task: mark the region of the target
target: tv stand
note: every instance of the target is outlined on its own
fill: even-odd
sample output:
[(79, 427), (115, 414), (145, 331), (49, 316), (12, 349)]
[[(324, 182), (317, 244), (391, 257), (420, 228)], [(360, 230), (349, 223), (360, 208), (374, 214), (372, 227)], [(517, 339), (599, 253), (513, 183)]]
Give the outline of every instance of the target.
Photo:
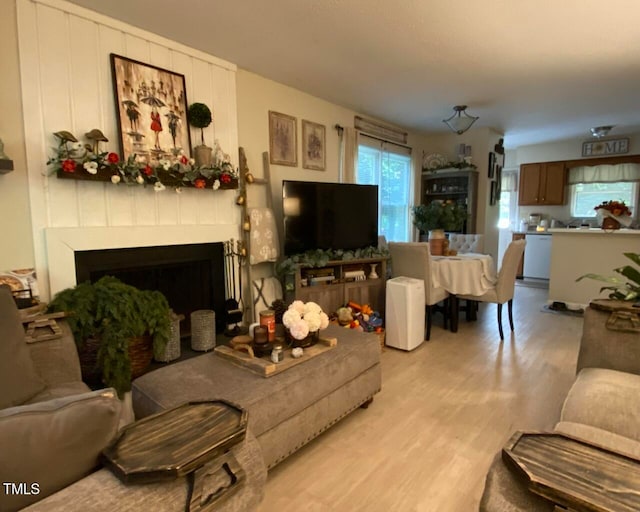
[[(327, 314), (333, 313), (340, 307), (351, 301), (361, 304), (369, 304), (373, 310), (377, 311), (384, 315), (387, 270), (387, 258), (372, 258), (329, 261), (325, 267), (315, 267), (299, 266), (296, 270), (294, 276), (294, 290), (287, 293), (287, 300), (293, 300), (312, 301), (318, 303)], [(372, 273), (372, 264), (378, 278), (369, 278)]]

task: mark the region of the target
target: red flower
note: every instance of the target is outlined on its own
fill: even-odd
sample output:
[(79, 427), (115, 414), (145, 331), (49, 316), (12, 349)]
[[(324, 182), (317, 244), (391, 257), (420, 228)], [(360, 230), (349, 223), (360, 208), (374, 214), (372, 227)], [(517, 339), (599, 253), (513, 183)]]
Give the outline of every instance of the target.
[(144, 174), (147, 176), (149, 176), (153, 174), (153, 169), (148, 165), (146, 165), (142, 170), (143, 174)]
[(194, 183), (195, 188), (202, 189), (204, 189), (206, 186), (206, 181), (203, 179), (196, 179)]
[(184, 165), (187, 165), (189, 161), (189, 160), (186, 155), (182, 155), (180, 158), (180, 162)]
[(119, 158), (118, 154), (112, 152), (107, 155), (107, 161), (111, 164), (116, 164), (119, 162)]
[(231, 182), (231, 176), (228, 174), (222, 174), (220, 178), (220, 181), (223, 183), (227, 184)]
[(62, 162), (62, 168), (64, 172), (70, 173), (74, 173), (76, 169), (76, 163), (73, 159), (67, 159)]

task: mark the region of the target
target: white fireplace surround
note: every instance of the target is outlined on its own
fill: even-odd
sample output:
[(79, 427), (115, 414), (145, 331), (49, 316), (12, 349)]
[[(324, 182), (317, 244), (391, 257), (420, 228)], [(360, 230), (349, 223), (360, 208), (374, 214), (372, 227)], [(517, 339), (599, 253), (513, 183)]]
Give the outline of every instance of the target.
[(47, 269), (41, 269), (38, 274), (40, 282), (49, 283), (49, 291), (42, 285), (40, 290), (43, 295), (52, 297), (59, 291), (76, 285), (75, 251), (178, 245), (203, 243), (222, 242), (239, 237), (239, 229), (236, 225), (219, 224), (217, 225), (156, 226), (93, 227), (49, 228), (45, 230), (46, 238)]

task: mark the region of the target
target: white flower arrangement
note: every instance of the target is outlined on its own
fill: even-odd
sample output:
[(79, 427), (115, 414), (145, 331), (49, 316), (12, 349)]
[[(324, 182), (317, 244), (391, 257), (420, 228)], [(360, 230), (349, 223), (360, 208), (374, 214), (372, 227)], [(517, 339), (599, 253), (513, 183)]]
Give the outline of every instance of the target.
[(291, 304), (283, 315), (283, 323), (290, 332), (291, 336), (297, 340), (303, 340), (310, 333), (325, 329), (329, 324), (329, 319), (327, 314), (323, 312), (319, 305), (313, 302), (304, 303), (298, 299)]

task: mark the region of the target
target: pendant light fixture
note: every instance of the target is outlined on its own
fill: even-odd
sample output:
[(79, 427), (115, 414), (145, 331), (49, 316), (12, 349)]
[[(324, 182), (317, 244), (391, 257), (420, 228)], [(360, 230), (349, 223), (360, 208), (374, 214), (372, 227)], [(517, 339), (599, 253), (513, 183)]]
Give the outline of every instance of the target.
[(454, 107), (454, 114), (449, 118), (442, 121), (448, 125), (451, 130), (460, 135), (469, 129), (478, 118), (470, 115), (466, 113), (467, 105), (459, 105)]
[(601, 138), (607, 136), (608, 134), (614, 126), (615, 125), (611, 125), (607, 126), (592, 127), (590, 130), (593, 136), (597, 138)]

